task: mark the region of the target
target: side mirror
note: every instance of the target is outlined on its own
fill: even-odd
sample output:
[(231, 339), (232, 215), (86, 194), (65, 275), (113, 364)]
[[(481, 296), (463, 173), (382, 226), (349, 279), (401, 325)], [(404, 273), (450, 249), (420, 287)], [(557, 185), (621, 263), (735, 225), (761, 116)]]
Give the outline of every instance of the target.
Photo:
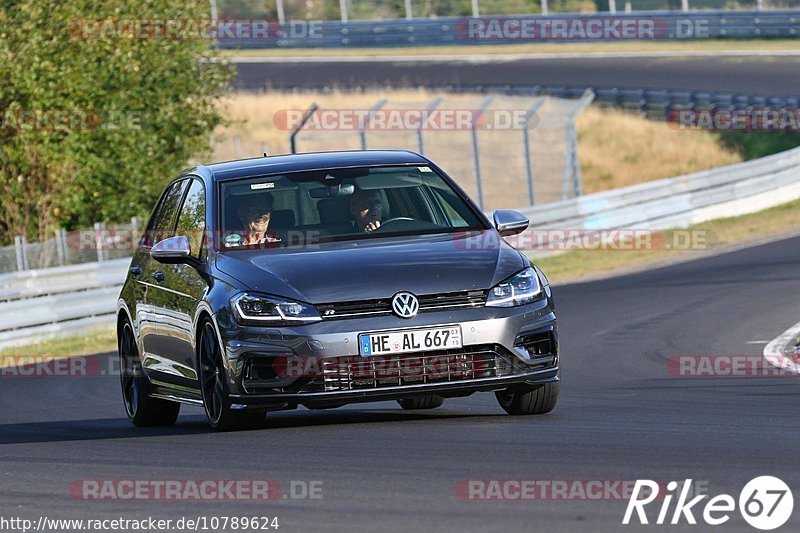
[(189, 262), (191, 255), (191, 248), (188, 238), (184, 236), (175, 236), (160, 241), (151, 248), (150, 253), (152, 258), (162, 263), (169, 264), (177, 264)]
[(511, 210), (496, 210), (493, 214), (494, 223), (497, 230), (501, 236), (510, 236), (518, 234), (524, 231), (529, 225), (529, 221), (527, 217), (517, 211)]

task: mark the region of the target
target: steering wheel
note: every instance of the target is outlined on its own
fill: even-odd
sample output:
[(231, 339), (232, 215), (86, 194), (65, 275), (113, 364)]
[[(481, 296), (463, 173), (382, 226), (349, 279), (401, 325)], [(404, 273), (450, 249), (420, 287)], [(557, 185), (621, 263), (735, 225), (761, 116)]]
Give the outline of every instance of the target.
[(381, 228), (390, 223), (396, 222), (399, 221), (413, 221), (414, 219), (410, 217), (405, 217), (399, 216), (401, 217), (394, 217), (381, 222)]

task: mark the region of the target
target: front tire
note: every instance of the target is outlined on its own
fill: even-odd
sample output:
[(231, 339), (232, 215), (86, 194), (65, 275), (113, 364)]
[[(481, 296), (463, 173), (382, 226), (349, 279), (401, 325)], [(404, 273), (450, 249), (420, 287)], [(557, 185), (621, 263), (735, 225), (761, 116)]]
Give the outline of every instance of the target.
[(533, 388), (521, 386), (509, 388), (495, 393), (498, 402), (503, 409), (510, 415), (531, 415), (544, 414), (552, 411), (556, 404), (560, 390), (560, 381), (555, 381)]
[(229, 396), (222, 353), (214, 327), (210, 320), (206, 320), (201, 327), (201, 334), (199, 346), (199, 371), (203, 403), (209, 424), (214, 430), (225, 431), (250, 428), (263, 422), (266, 413), (262, 411), (249, 411), (232, 409), (232, 403)]
[(126, 320), (121, 329), (118, 336), (118, 351), (120, 362), (120, 378), (123, 398), (127, 416), (136, 427), (161, 426), (173, 425), (177, 420), (180, 410), (180, 403), (149, 397), (149, 390), (150, 385), (142, 370), (136, 341), (130, 323)]
[(402, 399), (397, 401), (404, 410), (418, 410), (438, 408), (445, 402), (443, 397), (436, 395), (427, 395), (423, 396)]

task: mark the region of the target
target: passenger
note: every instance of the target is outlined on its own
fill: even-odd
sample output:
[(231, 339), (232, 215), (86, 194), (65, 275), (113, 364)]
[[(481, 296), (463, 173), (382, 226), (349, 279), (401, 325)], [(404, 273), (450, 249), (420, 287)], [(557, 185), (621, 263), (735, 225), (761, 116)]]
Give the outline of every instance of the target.
[(354, 216), (355, 229), (368, 233), (380, 229), (383, 205), (380, 190), (363, 190), (359, 189), (354, 193), (349, 202), (350, 213)]
[(281, 240), (279, 235), (269, 228), (274, 198), (269, 192), (256, 195), (251, 195), (245, 198), (238, 207), (238, 216), (242, 223), (244, 230), (239, 242), (233, 242), (232, 236), (228, 237), (227, 242), (228, 246), (244, 246), (271, 243), (279, 243)]

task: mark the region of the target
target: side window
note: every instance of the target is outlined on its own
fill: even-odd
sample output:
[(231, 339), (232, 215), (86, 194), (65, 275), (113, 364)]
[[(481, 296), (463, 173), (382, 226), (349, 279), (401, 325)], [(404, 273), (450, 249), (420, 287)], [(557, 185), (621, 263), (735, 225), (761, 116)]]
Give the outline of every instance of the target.
[(188, 180), (182, 180), (171, 185), (167, 191), (163, 195), (161, 200), (149, 223), (141, 244), (144, 247), (151, 247), (159, 241), (172, 236), (176, 217), (182, 195)]
[(195, 179), (192, 181), (185, 199), (178, 219), (176, 235), (182, 235), (188, 238), (190, 243), (192, 256), (198, 258), (202, 258), (202, 254), (203, 238), (205, 230), (205, 191), (202, 181)]

